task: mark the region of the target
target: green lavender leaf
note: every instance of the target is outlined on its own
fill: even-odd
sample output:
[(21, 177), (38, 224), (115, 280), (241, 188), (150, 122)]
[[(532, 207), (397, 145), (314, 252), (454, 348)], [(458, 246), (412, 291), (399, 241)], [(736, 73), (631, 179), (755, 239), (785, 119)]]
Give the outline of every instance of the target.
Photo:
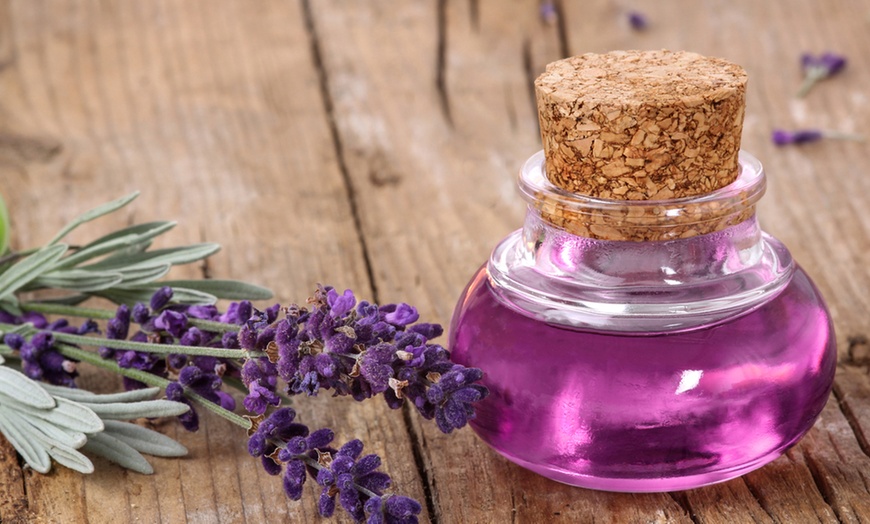
[(172, 229), (178, 223), (167, 221), (159, 221), (140, 224), (121, 229), (99, 238), (82, 247), (74, 253), (64, 258), (56, 264), (56, 268), (68, 268), (109, 253), (116, 252), (135, 246), (148, 245), (150, 240)]
[(139, 195), (138, 191), (131, 194), (113, 201), (103, 204), (93, 209), (82, 214), (67, 225), (59, 232), (55, 236), (46, 246), (52, 246), (58, 242), (74, 229), (83, 224), (115, 211), (127, 205)]
[[(82, 438), (77, 447), (67, 444), (65, 440), (59, 440), (44, 432), (38, 425), (34, 424), (34, 418), (28, 418), (12, 410), (3, 413), (6, 417), (14, 421), (17, 426), (29, 440), (34, 448), (40, 448), (52, 458), (62, 465), (83, 473), (92, 473), (94, 468), (90, 460), (74, 448), (83, 446), (86, 442), (86, 438)], [(38, 451), (38, 455), (42, 456), (42, 452)], [(50, 469), (50, 462), (47, 467)]]
[(48, 454), (59, 464), (75, 471), (85, 474), (93, 473), (94, 469), (93, 463), (84, 455), (73, 448), (54, 444), (52, 440), (43, 435), (37, 438), (42, 439), (42, 443), (46, 448)]
[(10, 296), (16, 291), (36, 278), (54, 264), (67, 250), (68, 246), (64, 244), (58, 244), (46, 247), (21, 260), (5, 271), (0, 276), (0, 298), (4, 298)]
[(83, 446), (86, 442), (87, 438), (85, 433), (57, 426), (41, 418), (28, 416), (27, 419), (28, 423), (49, 437), (58, 442), (73, 449), (77, 449)]
[(17, 297), (11, 294), (4, 297), (0, 298), (0, 310), (3, 310), (15, 315), (20, 315), (24, 312), (20, 309)]
[[(163, 287), (163, 283), (159, 282), (151, 284), (138, 286), (122, 287), (117, 287), (96, 292), (93, 294), (99, 296), (109, 299), (116, 303), (122, 303), (132, 306), (139, 302), (148, 303), (151, 297), (159, 288)], [(217, 301), (217, 297), (213, 295), (190, 289), (180, 288), (173, 288), (173, 302), (182, 304), (195, 305), (209, 305), (213, 304)]]
[(105, 426), (104, 434), (117, 438), (140, 452), (155, 456), (166, 457), (178, 457), (187, 455), (188, 451), (186, 447), (169, 437), (158, 432), (132, 423), (113, 420), (104, 420)]
[(121, 274), (123, 278), (122, 286), (131, 286), (148, 284), (166, 275), (171, 270), (171, 264), (164, 264), (162, 265), (124, 268), (116, 270)]
[(159, 282), (163, 286), (168, 286), (174, 289), (179, 288), (190, 289), (209, 294), (221, 299), (238, 300), (266, 300), (272, 298), (273, 294), (269, 289), (239, 281), (231, 280), (209, 279), (201, 280), (170, 280)]
[(118, 393), (104, 394), (96, 394), (86, 390), (46, 384), (39, 385), (55, 397), (60, 397), (79, 402), (94, 403), (92, 404), (101, 403), (135, 402), (145, 400), (152, 400), (160, 391), (160, 387), (152, 387), (132, 390)]
[(16, 399), (5, 397), (2, 402), (5, 406), (42, 419), (57, 426), (71, 430), (86, 433), (92, 433), (102, 431), (104, 427), (101, 419), (91, 410), (82, 404), (55, 396), (57, 406), (50, 410), (34, 409), (30, 406), (21, 403)]
[(39, 288), (55, 288), (81, 292), (90, 292), (110, 288), (124, 281), (124, 276), (119, 272), (93, 271), (78, 269), (71, 269), (67, 270), (55, 270), (41, 275), (32, 281), (28, 288), (34, 289)]
[(83, 449), (96, 455), (101, 456), (127, 469), (144, 474), (153, 474), (153, 468), (143, 456), (138, 451), (128, 444), (115, 437), (102, 433), (98, 433), (89, 436), (89, 438)]
[(189, 411), (190, 407), (186, 404), (162, 399), (133, 402), (95, 403), (83, 401), (82, 404), (94, 412), (102, 419), (115, 419), (126, 420), (144, 417), (160, 417), (177, 416)]
[(4, 395), (23, 405), (40, 409), (50, 409), (56, 406), (55, 399), (37, 383), (23, 374), (5, 366), (0, 366), (0, 394)]
[(83, 267), (90, 269), (102, 269), (134, 268), (160, 266), (164, 264), (179, 265), (193, 262), (204, 259), (220, 250), (220, 245), (213, 243), (201, 243), (186, 246), (162, 249), (127, 255), (114, 255), (103, 260)]
[(47, 450), (33, 439), (28, 428), (17, 414), (4, 404), (0, 404), (0, 430), (29, 466), (37, 472), (46, 473), (50, 470), (51, 464)]

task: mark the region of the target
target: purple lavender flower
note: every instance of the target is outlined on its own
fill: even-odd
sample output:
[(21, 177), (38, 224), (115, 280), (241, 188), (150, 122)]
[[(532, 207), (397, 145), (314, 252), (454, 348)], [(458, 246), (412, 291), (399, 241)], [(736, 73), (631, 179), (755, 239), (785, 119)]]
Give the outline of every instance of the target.
[(250, 412), (258, 414), (264, 414), (269, 405), (276, 406), (280, 404), (280, 398), (274, 390), (264, 386), (259, 381), (248, 384), (249, 392), (243, 402), (245, 409)]
[(474, 410), (472, 404), (482, 399), (487, 393), (484, 387), (474, 383), (482, 378), (483, 374), (479, 369), (455, 365), (452, 370), (440, 377), (430, 375), (429, 379), (435, 381), (428, 389), (426, 393), (426, 400), (435, 406), (435, 421), (442, 432), (449, 433), (453, 430), (463, 428), (474, 415)]
[[(131, 319), (131, 311), (127, 305), (122, 304), (117, 309), (114, 317), (108, 321), (106, 331), (106, 338), (114, 340), (123, 340), (127, 338), (129, 334), (130, 323)], [(111, 358), (116, 354), (113, 349), (106, 347), (99, 347), (98, 351), (101, 357), (105, 359)]]
[(220, 390), (222, 383), (220, 376), (213, 372), (205, 371), (195, 364), (184, 367), (179, 374), (178, 383), (185, 387), (190, 389), (210, 401), (230, 411), (235, 409), (235, 400), (228, 394)]
[(363, 448), (362, 442), (358, 440), (352, 440), (340, 448), (334, 455), (328, 467), (320, 470), (317, 474), (316, 481), (322, 488), (320, 503), (321, 514), (326, 517), (330, 517), (335, 505), (325, 499), (338, 497), (341, 505), (355, 520), (359, 522), (365, 519), (364, 505), (358, 485), (378, 495), (390, 485), (390, 476), (376, 470), (381, 464), (380, 458), (376, 455), (368, 455), (358, 460)]
[[(264, 468), (270, 475), (277, 475), (281, 473), (281, 464), (273, 459), (273, 456), (278, 449), (278, 444), (283, 444), (297, 437), (307, 438), (310, 432), (309, 428), (302, 424), (295, 422), (296, 412), (291, 408), (285, 407), (276, 410), (258, 425), (255, 432), (249, 437), (248, 448), (250, 454), (255, 457), (260, 457)], [(316, 452), (312, 452), (316, 457)]]
[(191, 409), (177, 418), (185, 429), (192, 432), (198, 430), (199, 426), (198, 413), (194, 410), (191, 402), (184, 394), (184, 386), (177, 382), (170, 382), (165, 389), (165, 394), (167, 399), (183, 403), (191, 407)]
[(804, 76), (804, 81), (797, 94), (798, 97), (803, 97), (820, 81), (824, 79), (829, 78), (841, 72), (845, 67), (847, 62), (844, 56), (829, 52), (826, 52), (817, 56), (807, 53), (802, 54), (800, 60), (802, 69)]
[(173, 296), (172, 288), (164, 286), (157, 290), (152, 296), (150, 300), (150, 307), (152, 311), (159, 311), (168, 305)]
[(185, 333), (187, 326), (187, 318), (183, 313), (170, 310), (163, 310), (154, 320), (154, 326), (157, 330), (161, 330), (165, 331), (176, 338), (181, 338)]
[(647, 17), (643, 13), (636, 11), (631, 11), (627, 13), (627, 17), (630, 27), (634, 30), (639, 32), (647, 29), (649, 24)]
[(365, 511), (369, 516), (366, 524), (396, 524), (413, 522), (417, 522), (417, 516), (422, 510), (420, 503), (415, 500), (408, 497), (396, 495), (385, 495), (383, 496), (370, 498), (365, 504)]
[(19, 352), (22, 362), (22, 369), (27, 376), (35, 380), (42, 380), (52, 384), (70, 387), (75, 387), (75, 379), (78, 375), (76, 360), (65, 357), (56, 349), (53, 331), (80, 334), (85, 334), (96, 330), (96, 324), (92, 321), (86, 322), (79, 327), (72, 326), (63, 318), (49, 324), (41, 314), (27, 314), (21, 317), (12, 318), (10, 323), (21, 324), (29, 322), (42, 326), (41, 330), (27, 339), (20, 335), (14, 333), (6, 334), (3, 338), (3, 342)]

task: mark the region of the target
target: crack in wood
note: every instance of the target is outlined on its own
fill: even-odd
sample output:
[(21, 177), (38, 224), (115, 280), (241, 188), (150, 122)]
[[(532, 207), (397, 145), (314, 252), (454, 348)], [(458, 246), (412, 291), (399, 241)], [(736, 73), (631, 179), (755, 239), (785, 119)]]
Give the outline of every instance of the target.
[[(523, 42), (522, 49), (522, 63), (524, 71), (525, 81), (533, 116), (538, 114), (534, 84), (536, 77), (533, 64), (530, 39), (526, 38)], [(537, 117), (534, 118), (538, 135), (540, 135), (540, 123)]]
[(480, 30), (480, 19), (479, 4), (479, 0), (469, 0), (469, 13), (471, 25), (473, 29), (478, 34)]
[(416, 431), (410, 415), (411, 407), (406, 403), (402, 409), (402, 415), (410, 439), (413, 456), (416, 468), (422, 481), (425, 503), (431, 524), (438, 524), (439, 519), (434, 498), (434, 494), (436, 491), (436, 481), (434, 477), (430, 476), (425, 465), (423, 449), (424, 436)]
[(815, 486), (822, 499), (831, 510), (835, 518), (840, 522), (844, 522), (840, 515), (831, 498), (830, 487), (824, 479), (821, 467), (811, 454), (804, 452), (804, 457), (806, 465)]
[(319, 88), (327, 117), (330, 133), (336, 154), (336, 158), (345, 188), (356, 233), (362, 254), (366, 274), (372, 293), (372, 299), (376, 302), (380, 302), (370, 251), (363, 230), (359, 207), (346, 160), (344, 149), (336, 120), (334, 104), (329, 88), (329, 80), (324, 61), (317, 32), (310, 0), (302, 0), (302, 8), (305, 28), (308, 37), (312, 61), (318, 77)]
[(683, 492), (671, 492), (667, 493), (678, 505), (686, 514), (691, 521), (695, 524), (699, 524), (701, 522), (693, 510), (688, 500), (687, 495)]
[(556, 0), (554, 3), (554, 8), (556, 12), (556, 16), (557, 24), (556, 23), (560, 52), (562, 58), (571, 56), (567, 29), (567, 25), (564, 7), (562, 0)]
[(516, 131), (518, 127), (518, 121), (516, 111), (511, 93), (510, 85), (505, 85), (504, 89), (505, 93), (505, 108), (506, 114), (508, 118), (510, 128), (512, 131)]
[(772, 521), (777, 522), (778, 520), (768, 507), (752, 483), (747, 480), (747, 477), (743, 476), (741, 479), (748, 492), (756, 502), (761, 509), (770, 517)]
[(437, 6), (437, 34), (436, 57), (436, 73), (435, 80), (441, 108), (443, 114), (449, 126), (453, 129), (454, 125), (446, 82), (446, 63), (447, 41), (447, 0), (439, 0)]
[(870, 457), (870, 443), (861, 426), (857, 416), (852, 409), (844, 394), (835, 381), (833, 390), (833, 394), (836, 399), (839, 408), (850, 427), (858, 443), (859, 447), (866, 456)]

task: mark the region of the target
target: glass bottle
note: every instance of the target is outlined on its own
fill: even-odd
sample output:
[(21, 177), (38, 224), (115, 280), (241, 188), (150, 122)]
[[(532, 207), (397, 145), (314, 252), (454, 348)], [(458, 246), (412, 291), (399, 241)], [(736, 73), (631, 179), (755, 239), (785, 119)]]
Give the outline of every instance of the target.
[[(737, 477), (770, 462), (795, 443), (812, 427), (830, 395), (836, 364), (836, 346), (831, 320), (818, 290), (780, 242), (759, 230), (754, 207), (766, 188), (761, 162), (741, 151), (736, 181), (708, 193), (667, 200), (611, 200), (567, 192), (547, 178), (544, 151), (530, 157), (521, 171), (518, 185), (529, 207), (524, 226), (501, 241), (461, 295), (451, 325), (449, 344), (455, 362), (483, 369), (490, 396), (478, 404), (471, 426), (485, 442), (511, 461), (547, 477), (576, 486), (624, 492), (670, 491), (692, 488)], [(605, 234), (595, 234), (582, 224), (584, 217), (604, 217)]]

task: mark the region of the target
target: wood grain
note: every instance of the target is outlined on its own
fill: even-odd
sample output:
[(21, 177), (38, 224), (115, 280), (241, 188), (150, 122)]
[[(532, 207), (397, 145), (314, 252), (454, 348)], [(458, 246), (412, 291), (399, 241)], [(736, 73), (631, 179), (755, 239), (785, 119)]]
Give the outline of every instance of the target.
[[(807, 127), (868, 133), (870, 69), (867, 5), (859, 0), (764, 2), (715, 0), (668, 2), (557, 1), (554, 21), (542, 20), (538, 0), (283, 1), (225, 2), (162, 0), (153, 2), (8, 0), (0, 3), (0, 188), (14, 218), (13, 246), (20, 248), (41, 243), (76, 213), (139, 187), (144, 193), (121, 220), (175, 219), (181, 222), (165, 243), (219, 241), (225, 248), (204, 267), (184, 268), (177, 276), (245, 279), (274, 288), (279, 302), (304, 301), (317, 281), (350, 288), (369, 300), (414, 302), (426, 319), (447, 323), (462, 287), (501, 237), (520, 226), (525, 209), (513, 186), (519, 164), (541, 147), (530, 84), (548, 62), (569, 54), (616, 49), (687, 49), (740, 62), (750, 75), (743, 147), (761, 158), (769, 175), (769, 190), (759, 209), (764, 228), (785, 242), (820, 287), (834, 316), (842, 361), (833, 398), (807, 438), (771, 465), (728, 483), (675, 494), (611, 494), (568, 487), (543, 479), (499, 458), (466, 429), (446, 437), (412, 412), (389, 411), (378, 400), (361, 405), (329, 398), (299, 399), (294, 403), (306, 423), (335, 427), (341, 440), (359, 437), (383, 457), (398, 491), (424, 501), (424, 522), (865, 522), (869, 520), (870, 382), (867, 366), (870, 217), (866, 213), (870, 162), (866, 144), (829, 141), (800, 148), (776, 148), (768, 141), (771, 129)], [(143, 477), (97, 461), (98, 473), (87, 477), (60, 470), (43, 477), (22, 469), (11, 447), (0, 441), (0, 519), (4, 522), (317, 522), (314, 486), (308, 486), (303, 503), (287, 502), (278, 479), (267, 476), (246, 453), (238, 430), (206, 415), (199, 433), (185, 433), (169, 420), (157, 427), (190, 447), (191, 456), (183, 460), (154, 460), (156, 475)], [(797, 58), (803, 50), (844, 52), (851, 61), (841, 77), (821, 83), (805, 100), (791, 98), (800, 80)], [(651, 17), (648, 31), (633, 32), (624, 19), (629, 6)], [(101, 220), (76, 237), (81, 240), (119, 225)], [(85, 385), (100, 384), (107, 377), (90, 372)]]

